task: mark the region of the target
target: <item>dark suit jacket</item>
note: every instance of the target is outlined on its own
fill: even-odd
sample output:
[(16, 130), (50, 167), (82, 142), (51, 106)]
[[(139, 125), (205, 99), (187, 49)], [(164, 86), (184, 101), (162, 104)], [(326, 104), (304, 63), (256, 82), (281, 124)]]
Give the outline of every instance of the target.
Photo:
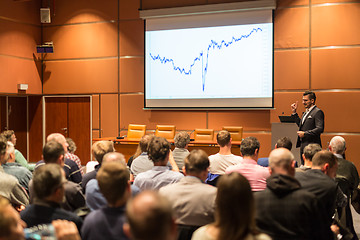
[(320, 136), (322, 132), (323, 134), (324, 128), (324, 114), (322, 110), (321, 110), (316, 106), (315, 106), (306, 117), (306, 118), (303, 124), (302, 123), (301, 119), (298, 114), (294, 114), (296, 124), (299, 126), (299, 131), (304, 131), (305, 133), (304, 137), (301, 140), (299, 136), (296, 143), (296, 147), (301, 147), (302, 150), (306, 145), (307, 145), (311, 143), (318, 143), (321, 147), (321, 140)]

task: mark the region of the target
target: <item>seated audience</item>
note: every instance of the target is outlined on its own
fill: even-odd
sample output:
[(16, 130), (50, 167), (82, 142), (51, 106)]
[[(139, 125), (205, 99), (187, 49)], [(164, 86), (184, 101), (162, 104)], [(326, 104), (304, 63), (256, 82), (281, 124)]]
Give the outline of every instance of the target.
[(322, 150), (322, 151), (316, 153), (312, 160), (312, 168), (304, 172), (297, 172), (295, 176), (300, 183), (303, 189), (309, 192), (314, 194), (318, 199), (320, 203), (319, 208), (323, 217), (323, 222), (326, 226), (326, 232), (322, 235), (329, 239), (333, 238), (333, 233), (329, 230), (332, 223), (332, 218), (335, 212), (336, 203), (338, 190), (338, 187), (334, 180), (338, 166), (338, 162), (336, 157), (331, 152)]
[(256, 213), (256, 222), (259, 229), (272, 237), (273, 240), (282, 239), (303, 239), (312, 240), (321, 239), (317, 233), (320, 231), (319, 224), (322, 220), (318, 208), (318, 202), (315, 195), (301, 188), (300, 183), (294, 178), (295, 170), (295, 162), (293, 154), (287, 149), (283, 148), (277, 148), (270, 153), (269, 160), (271, 176), (267, 180), (267, 186), (265, 190), (255, 193)]
[(241, 143), (240, 147), (240, 151), (244, 159), (238, 165), (231, 166), (226, 169), (226, 174), (233, 172), (237, 172), (241, 174), (246, 177), (250, 184), (253, 191), (260, 191), (266, 189), (266, 179), (270, 176), (268, 167), (263, 167), (257, 164), (258, 155), (259, 155), (260, 144), (258, 140), (254, 137), (246, 137)]
[(126, 221), (125, 212), (125, 206), (127, 201), (131, 196), (131, 190), (129, 180), (129, 172), (124, 165), (117, 161), (105, 162), (98, 172), (97, 177), (100, 189), (107, 201), (107, 206), (91, 212), (85, 219), (82, 229), (82, 240), (88, 240), (95, 239), (93, 240), (104, 239), (110, 240), (121, 239), (128, 239), (123, 230), (123, 225)]
[[(288, 137), (283, 137), (279, 139), (278, 139), (276, 144), (275, 145), (275, 149), (278, 148), (285, 148), (291, 151), (292, 147), (292, 143), (290, 138)], [(257, 162), (260, 166), (267, 167), (269, 166), (269, 158), (265, 157), (267, 158), (259, 158)], [(297, 165), (296, 163), (295, 168)]]
[[(0, 167), (0, 195), (9, 200), (12, 205), (17, 209), (15, 210), (21, 211), (28, 203), (29, 205), (29, 199), (27, 194), (24, 188), (21, 186), (16, 178), (8, 174), (3, 171), (2, 167)], [(0, 136), (0, 162), (4, 162), (7, 157), (6, 151), (7, 149), (7, 140), (4, 136)]]
[(177, 165), (181, 172), (184, 165), (184, 159), (189, 155), (188, 146), (188, 145), (190, 141), (190, 135), (185, 131), (181, 131), (176, 134), (174, 138), (174, 142), (175, 148), (172, 152), (173, 158)]
[[(9, 240), (23, 240), (25, 236), (24, 235), (24, 229), (26, 226), (26, 222), (22, 221), (19, 215), (15, 210), (10, 204), (8, 200), (0, 196), (0, 239)], [(51, 222), (54, 227), (57, 240), (81, 240), (77, 229), (75, 224), (66, 220), (55, 220)]]
[(130, 171), (133, 176), (134, 180), (138, 174), (149, 170), (153, 168), (154, 165), (152, 161), (149, 159), (148, 154), (148, 148), (149, 144), (153, 137), (153, 136), (148, 135), (144, 135), (141, 139), (139, 143), (139, 148), (140, 146), (141, 153), (138, 157), (134, 158), (130, 168)]
[[(72, 160), (65, 157), (64, 162), (63, 168), (64, 168), (66, 178), (70, 181), (81, 184), (82, 178), (82, 176), (79, 168), (77, 164)], [(52, 141), (58, 142), (58, 143), (62, 145), (64, 150), (65, 154), (68, 152), (68, 148), (67, 150), (68, 145), (65, 138), (62, 134), (58, 133), (52, 133), (54, 134), (50, 134), (47, 138), (47, 142)], [(45, 164), (43, 159), (42, 161), (37, 162), (35, 168)]]
[(210, 162), (210, 166), (209, 170), (211, 174), (223, 175), (228, 167), (231, 166), (238, 164), (242, 161), (242, 157), (232, 154), (231, 149), (232, 145), (231, 141), (231, 137), (230, 133), (226, 130), (221, 130), (217, 135), (217, 142), (220, 148), (219, 152), (217, 154), (211, 155), (209, 157)]
[(7, 152), (7, 157), (2, 160), (1, 162), (3, 170), (8, 174), (13, 176), (16, 177), (22, 187), (29, 193), (29, 189), (28, 188), (29, 182), (32, 178), (32, 173), (27, 168), (16, 162), (15, 161), (15, 149), (13, 143), (8, 141), (7, 144), (7, 149), (6, 154)]
[[(153, 161), (154, 167), (146, 172), (143, 172), (137, 175), (133, 184), (138, 187), (142, 190), (157, 190), (166, 185), (177, 182), (182, 178), (183, 178), (183, 174), (169, 170), (167, 165), (169, 157), (170, 151), (170, 144), (165, 138), (161, 137), (155, 137), (149, 142), (148, 153), (149, 158)], [(134, 165), (135, 159), (133, 163)]]
[(146, 191), (139, 194), (133, 199), (128, 202), (126, 209), (126, 214), (128, 223), (125, 223), (124, 228), (125, 233), (133, 240), (176, 240), (176, 225), (172, 215), (172, 211), (170, 203), (156, 192)]
[(316, 144), (310, 144), (305, 147), (303, 151), (302, 157), (304, 162), (304, 165), (302, 165), (298, 168), (296, 168), (296, 171), (303, 172), (311, 169), (312, 165), (312, 159), (314, 155), (318, 152), (322, 150), (320, 146), (321, 145), (314, 143)]
[(53, 220), (62, 219), (74, 222), (80, 231), (83, 220), (73, 213), (60, 208), (60, 204), (63, 202), (65, 194), (65, 188), (64, 186), (67, 181), (64, 176), (64, 172), (59, 164), (49, 163), (35, 169), (32, 182), (36, 197), (33, 203), (26, 207), (20, 214), (22, 219), (27, 225), (29, 227), (35, 226), (41, 224), (51, 223)]
[(92, 146), (92, 154), (93, 156), (99, 164), (95, 166), (95, 170), (92, 171), (87, 173), (83, 176), (82, 187), (84, 192), (86, 192), (86, 186), (88, 182), (92, 179), (96, 179), (96, 177), (97, 173), (101, 166), (103, 158), (106, 153), (113, 152), (115, 151), (114, 147), (114, 143), (112, 141), (108, 141), (102, 140), (104, 141), (99, 141), (95, 142)]
[(223, 175), (218, 182), (218, 188), (216, 201), (215, 222), (204, 226), (195, 231), (192, 237), (192, 240), (241, 240), (270, 240), (271, 238), (264, 234), (260, 234), (256, 231), (255, 220), (255, 207), (254, 200), (250, 185), (245, 177), (238, 173), (235, 172), (228, 175)]
[[(104, 196), (101, 192), (98, 184), (98, 180), (97, 179), (93, 179), (88, 182), (87, 186), (86, 197), (86, 201), (87, 205), (90, 209), (91, 210), (96, 210), (108, 204), (105, 197)], [(102, 163), (103, 164), (114, 161), (126, 167), (127, 166), (125, 160), (124, 155), (120, 153), (116, 152), (112, 152), (105, 154), (103, 158)], [(131, 190), (132, 196), (134, 196), (140, 192), (140, 189), (134, 185), (131, 185)]]
[(202, 150), (193, 150), (185, 159), (185, 164), (183, 167), (183, 171), (185, 175), (179, 182), (162, 187), (159, 191), (160, 194), (167, 198), (170, 202), (175, 215), (179, 234), (178, 239), (191, 239), (192, 233), (199, 227), (210, 223), (214, 221), (215, 200), (217, 189), (214, 187), (204, 183), (204, 182), (207, 177), (209, 165), (209, 160), (207, 154)]
[(74, 154), (77, 148), (77, 147), (74, 141), (70, 138), (66, 138), (66, 141), (68, 145), (67, 150), (68, 148), (68, 152), (65, 154), (65, 158), (67, 158), (74, 161), (78, 166), (80, 170), (82, 176), (84, 174), (80, 158), (78, 156)]
[[(28, 169), (28, 170), (33, 171), (35, 167), (35, 164), (29, 164), (28, 162), (19, 150), (15, 149), (15, 161)], [(17, 139), (15, 134), (13, 130), (7, 130), (1, 133), (6, 139), (8, 141), (12, 142), (15, 148), (17, 140)]]
[[(82, 192), (81, 186), (78, 184), (71, 181), (65, 181), (63, 185), (65, 190), (65, 199), (60, 204), (63, 209), (71, 211), (75, 211), (77, 209), (85, 206), (85, 197)], [(60, 167), (64, 165), (64, 149), (61, 144), (55, 141), (50, 141), (45, 144), (43, 151), (43, 157), (45, 164), (40, 167), (45, 166), (48, 164), (56, 164), (60, 166)], [(32, 180), (29, 185), (30, 195), (30, 202), (35, 203), (37, 197), (35, 189), (33, 185)]]

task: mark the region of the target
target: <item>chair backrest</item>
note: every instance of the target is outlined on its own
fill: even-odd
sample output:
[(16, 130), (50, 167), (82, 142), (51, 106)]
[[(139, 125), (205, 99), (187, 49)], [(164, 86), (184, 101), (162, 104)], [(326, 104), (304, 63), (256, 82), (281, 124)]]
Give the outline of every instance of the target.
[(155, 136), (159, 137), (163, 137), (167, 139), (174, 139), (176, 131), (176, 129), (175, 125), (157, 125), (156, 127)]
[(145, 135), (146, 131), (146, 125), (130, 124), (128, 126), (127, 138), (132, 138), (139, 139)]
[(195, 129), (194, 136), (195, 141), (204, 140), (212, 141), (214, 138), (214, 130), (212, 129)]
[(232, 140), (233, 141), (242, 141), (243, 133), (243, 127), (237, 126), (225, 126), (221, 129), (226, 130), (230, 133)]

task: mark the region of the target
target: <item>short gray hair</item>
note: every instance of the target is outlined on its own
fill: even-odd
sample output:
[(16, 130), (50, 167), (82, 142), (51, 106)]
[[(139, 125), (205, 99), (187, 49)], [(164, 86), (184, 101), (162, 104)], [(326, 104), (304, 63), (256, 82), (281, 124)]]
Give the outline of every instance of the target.
[(190, 141), (190, 135), (185, 131), (181, 131), (176, 134), (174, 139), (175, 147), (180, 148), (185, 148), (185, 147)]
[(331, 139), (330, 144), (331, 147), (333, 152), (335, 152), (337, 154), (343, 154), (345, 152), (346, 146), (346, 142), (344, 138), (340, 136), (336, 136)]

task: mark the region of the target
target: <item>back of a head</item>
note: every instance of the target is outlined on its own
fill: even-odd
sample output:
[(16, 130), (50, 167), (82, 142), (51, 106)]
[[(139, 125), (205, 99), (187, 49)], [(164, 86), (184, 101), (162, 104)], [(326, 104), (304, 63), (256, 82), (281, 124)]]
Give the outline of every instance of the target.
[(208, 157), (208, 156), (205, 151), (204, 151), (200, 149), (198, 150), (192, 150), (189, 155), (185, 158), (184, 163), (187, 175), (192, 173), (197, 174), (203, 171), (207, 170), (210, 164)]
[(118, 161), (112, 161), (103, 163), (100, 169), (97, 174), (96, 178), (97, 178), (100, 190), (108, 202), (109, 204), (113, 205), (117, 203), (117, 202), (125, 197), (125, 192), (128, 185), (130, 174), (126, 167)]
[(172, 209), (170, 204), (167, 199), (161, 196), (156, 192), (148, 191), (144, 191), (139, 194), (133, 199), (129, 201), (127, 205), (126, 212), (127, 218), (130, 226), (130, 230), (133, 240), (166, 240), (171, 230), (173, 222)]
[(120, 162), (123, 166), (126, 166), (126, 161), (124, 155), (118, 152), (108, 152), (110, 153), (106, 153), (103, 158), (102, 163), (104, 163), (114, 161)]
[(108, 141), (104, 140), (103, 141), (99, 141), (95, 142), (92, 146), (92, 151), (93, 155), (97, 161), (101, 164), (103, 158), (106, 153), (113, 152), (115, 151), (114, 147), (114, 143), (112, 141)]
[(148, 151), (148, 147), (151, 140), (152, 140), (153, 136), (148, 135), (144, 135), (140, 140), (139, 144), (141, 151), (142, 152), (146, 152)]
[(240, 147), (240, 151), (243, 157), (244, 156), (252, 156), (255, 154), (255, 150), (260, 148), (260, 144), (256, 137), (246, 137), (241, 143)]
[(57, 188), (61, 187), (64, 182), (66, 182), (66, 180), (63, 174), (61, 166), (57, 164), (49, 163), (51, 164), (46, 164), (35, 169), (33, 176), (33, 186), (35, 194), (39, 199), (44, 200), (55, 192)]
[(56, 141), (48, 141), (43, 148), (43, 159), (46, 164), (49, 163), (57, 163), (58, 160), (60, 156), (65, 154), (63, 146), (58, 142)]
[(66, 140), (64, 136), (65, 135), (63, 135), (59, 133), (53, 133), (47, 136), (47, 141), (55, 141), (61, 143), (59, 144), (64, 144), (62, 143), (66, 142)]
[(74, 153), (76, 151), (77, 147), (74, 141), (70, 138), (66, 138), (66, 140), (68, 144), (68, 150), (70, 153)]
[(277, 148), (285, 148), (289, 150), (290, 152), (292, 148), (292, 143), (290, 138), (288, 137), (283, 137), (279, 139), (276, 144)]
[(327, 163), (328, 163), (330, 168), (337, 164), (337, 159), (335, 155), (331, 152), (326, 150), (324, 150), (317, 152), (313, 157), (312, 162), (312, 166), (315, 167), (322, 167)]
[(273, 173), (277, 173), (281, 172), (282, 173), (286, 172), (287, 174), (291, 175), (295, 174), (291, 171), (294, 158), (294, 156), (288, 149), (284, 148), (279, 148), (272, 150), (269, 156), (269, 166), (272, 170)]
[(7, 141), (11, 141), (12, 136), (15, 134), (13, 130), (6, 130), (2, 132), (1, 135), (6, 138)]
[(344, 138), (340, 136), (336, 136), (332, 138), (330, 142), (330, 146), (332, 151), (333, 152), (337, 154), (343, 154), (345, 152), (346, 148), (346, 142)]
[(303, 151), (304, 156), (306, 160), (311, 161), (312, 161), (314, 155), (318, 152), (322, 150), (319, 144), (310, 144), (306, 146)]
[(314, 92), (310, 91), (305, 91), (303, 95), (304, 96), (309, 96), (310, 101), (312, 99), (314, 99), (314, 104), (316, 101), (316, 94)]
[(231, 134), (226, 130), (221, 130), (217, 135), (217, 142), (221, 148), (222, 147), (223, 147), (229, 144), (231, 139)]
[(1, 158), (5, 155), (7, 147), (7, 139), (3, 136), (0, 135), (0, 158)]
[(239, 173), (234, 172), (227, 175), (221, 176), (217, 184), (218, 188), (216, 202), (216, 220), (215, 224), (220, 230), (217, 239), (244, 239), (246, 235), (254, 230), (255, 222), (254, 217), (255, 211), (254, 200), (250, 185), (247, 179)]
[(149, 160), (150, 158), (154, 163), (157, 162), (161, 162), (165, 160), (169, 153), (170, 149), (170, 145), (168, 141), (165, 138), (161, 137), (154, 137), (149, 144), (148, 151)]
[(186, 131), (183, 131), (179, 132), (175, 135), (174, 140), (175, 147), (180, 148), (185, 148), (186, 145), (189, 144), (190, 140), (190, 136)]

